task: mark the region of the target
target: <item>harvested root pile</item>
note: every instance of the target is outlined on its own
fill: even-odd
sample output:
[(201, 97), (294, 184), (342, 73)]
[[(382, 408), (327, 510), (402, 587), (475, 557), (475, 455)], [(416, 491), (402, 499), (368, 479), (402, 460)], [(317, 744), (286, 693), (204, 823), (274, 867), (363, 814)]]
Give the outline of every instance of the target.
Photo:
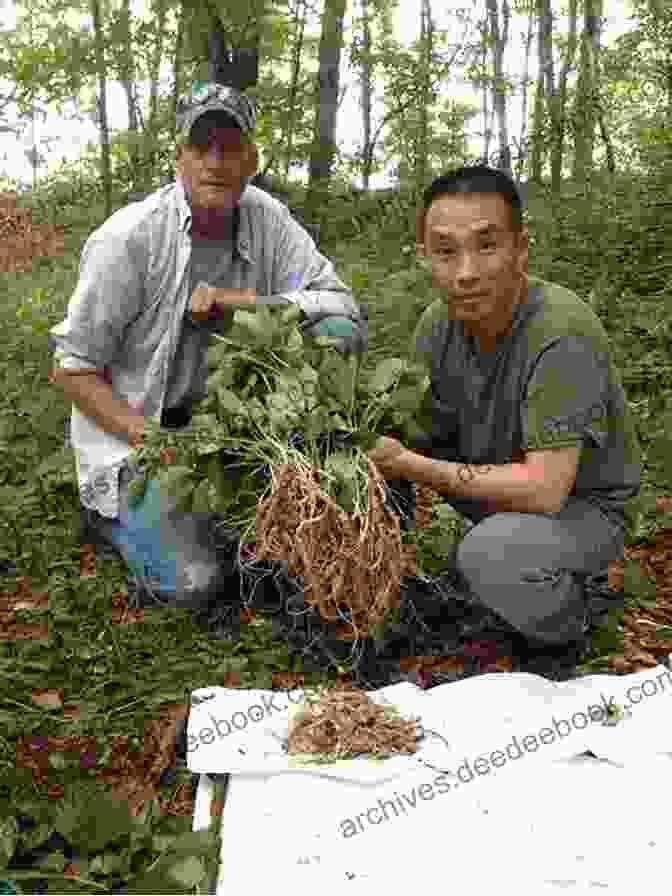
[(368, 503), (366, 513), (346, 513), (320, 487), (318, 467), (308, 465), (273, 465), (272, 470), (272, 490), (269, 496), (258, 503), (256, 521), (257, 559), (287, 560), (289, 575), (303, 577), (305, 605), (316, 608), (324, 622), (346, 623), (354, 629), (355, 637), (369, 637), (368, 625), (384, 622), (385, 611), (399, 606), (402, 562), (400, 525), (397, 515), (385, 506), (384, 480), (369, 460)]
[(353, 755), (366, 754), (415, 753), (417, 748), (416, 722), (390, 717), (384, 706), (372, 702), (365, 691), (350, 689), (322, 689), (318, 700), (309, 701), (307, 706), (290, 724), (287, 749), (289, 754), (324, 754)]

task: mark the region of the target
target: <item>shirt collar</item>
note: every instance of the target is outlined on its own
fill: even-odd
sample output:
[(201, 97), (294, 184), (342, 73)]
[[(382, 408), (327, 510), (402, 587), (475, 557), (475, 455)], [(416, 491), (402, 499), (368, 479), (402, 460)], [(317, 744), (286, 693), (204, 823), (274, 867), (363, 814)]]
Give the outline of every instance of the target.
[[(242, 194), (240, 204), (234, 209), (233, 230), (234, 251), (244, 260), (250, 263), (254, 262), (251, 252), (250, 225), (251, 215), (247, 213), (241, 216), (241, 207), (247, 207), (249, 203), (249, 194), (246, 189)], [(187, 233), (190, 227), (192, 215), (190, 206), (181, 183), (176, 179), (174, 185), (177, 204), (178, 218), (178, 227), (181, 233)]]

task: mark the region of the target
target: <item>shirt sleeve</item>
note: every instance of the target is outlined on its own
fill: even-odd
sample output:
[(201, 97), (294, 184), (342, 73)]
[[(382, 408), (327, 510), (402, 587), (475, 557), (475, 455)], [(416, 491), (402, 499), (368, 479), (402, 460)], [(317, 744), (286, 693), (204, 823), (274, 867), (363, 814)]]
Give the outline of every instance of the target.
[(55, 358), (61, 365), (66, 358), (68, 366), (76, 368), (75, 360), (81, 361), (81, 366), (101, 369), (113, 361), (120, 351), (126, 327), (139, 314), (145, 290), (146, 258), (139, 247), (132, 244), (129, 237), (112, 234), (94, 235), (85, 244), (82, 254), (77, 287), (69, 302), (66, 319), (50, 330), (50, 344), (55, 350)]
[(607, 434), (607, 411), (606, 400), (609, 384), (609, 359), (607, 354), (596, 350), (589, 339), (578, 336), (565, 336), (556, 339), (542, 352), (531, 373), (522, 410), (522, 450), (539, 450), (556, 447), (569, 447), (578, 445), (591, 436), (601, 445)]
[(283, 296), (290, 303), (300, 305), (311, 324), (330, 316), (349, 318), (364, 331), (365, 322), (349, 288), (338, 277), (331, 262), (318, 251), (311, 236), (290, 214), (288, 209), (284, 208), (279, 211), (274, 227), (274, 247), (271, 290), (273, 296)]

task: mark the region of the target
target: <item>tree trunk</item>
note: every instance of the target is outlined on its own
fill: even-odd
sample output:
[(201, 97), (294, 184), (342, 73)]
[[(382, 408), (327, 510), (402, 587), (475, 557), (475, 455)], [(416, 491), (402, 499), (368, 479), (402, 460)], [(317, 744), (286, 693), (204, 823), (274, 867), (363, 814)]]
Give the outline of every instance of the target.
[(525, 57), (523, 79), (522, 114), (520, 138), (520, 144), (518, 154), (518, 161), (516, 175), (517, 180), (520, 180), (524, 163), (528, 156), (529, 152), (527, 145), (527, 115), (530, 57), (530, 52), (533, 35), (533, 16), (532, 7), (530, 7), (528, 22), (528, 29), (525, 41)]
[(151, 62), (150, 73), (149, 119), (145, 135), (149, 142), (148, 163), (148, 170), (153, 177), (156, 167), (156, 151), (158, 132), (158, 93), (161, 63), (163, 55), (163, 45), (165, 34), (165, 27), (167, 11), (167, 0), (153, 0), (152, 9), (156, 23), (156, 42), (155, 51)]
[(345, 15), (347, 0), (325, 0), (319, 51), (319, 72), (313, 144), (309, 164), (309, 182), (307, 204), (311, 211), (314, 210), (329, 180), (336, 150), (335, 136), (339, 95), (340, 61), (343, 39), (343, 20)]
[(109, 131), (107, 115), (106, 92), (106, 79), (105, 40), (102, 27), (100, 4), (100, 0), (90, 0), (90, 7), (93, 20), (97, 75), (98, 73), (99, 97), (97, 102), (98, 112), (98, 120), (101, 139), (101, 170), (104, 189), (106, 218), (112, 215), (112, 193)]
[(597, 82), (595, 70), (595, 47), (599, 45), (600, 33), (599, 15), (601, 5), (600, 0), (584, 0), (584, 27), (581, 40), (580, 70), (574, 104), (575, 136), (573, 178), (588, 187), (590, 180), (593, 163), (596, 117), (596, 96)]
[(124, 35), (124, 56), (119, 67), (120, 71), (120, 80), (126, 95), (128, 115), (129, 149), (129, 157), (132, 186), (134, 190), (140, 189), (139, 154), (138, 138), (139, 134), (139, 126), (136, 87), (134, 73), (133, 48), (130, 0), (123, 0), (119, 13)]
[(530, 180), (540, 185), (543, 185), (543, 171), (546, 155), (545, 101), (553, 95), (554, 85), (554, 73), (552, 53), (552, 43), (553, 20), (550, 0), (537, 0), (538, 42), (538, 74), (535, 101), (534, 116), (534, 136), (531, 157), (531, 169)]
[(177, 105), (181, 90), (181, 80), (183, 37), (186, 21), (186, 0), (181, 0), (179, 9), (174, 52), (173, 71), (173, 90), (171, 124), (171, 142), (175, 144), (176, 133), (177, 127), (176, 123)]
[(370, 180), (373, 161), (373, 148), (371, 141), (372, 122), (371, 117), (373, 83), (372, 85), (373, 68), (371, 58), (371, 37), (368, 0), (361, 0), (362, 14), (362, 25), (363, 55), (361, 67), (361, 85), (363, 128), (364, 135), (362, 161), (362, 178), (364, 191), (368, 191), (370, 187)]
[(429, 108), (432, 102), (431, 64), (433, 57), (433, 43), (434, 29), (430, 0), (421, 0), (421, 30), (419, 46), (422, 89), (419, 112), (420, 114), (419, 133), (416, 143), (415, 170), (415, 190), (419, 194), (426, 188), (429, 126), (428, 118), (429, 114)]
[(492, 135), (491, 121), (490, 117), (488, 99), (489, 95), (487, 71), (488, 67), (488, 49), (487, 45), (488, 27), (487, 21), (480, 26), (482, 42), (482, 60), (481, 62), (483, 74), (482, 83), (482, 106), (484, 143), (483, 164), (488, 165), (490, 157), (490, 146)]
[(558, 196), (561, 190), (566, 122), (567, 80), (570, 69), (574, 63), (577, 40), (577, 0), (569, 0), (569, 33), (562, 68), (560, 73), (558, 91), (554, 98), (556, 104), (555, 113), (553, 119), (555, 127), (551, 153), (551, 180), (553, 191)]
[(154, 0), (152, 10), (156, 23), (156, 43), (154, 55), (152, 59), (150, 73), (149, 120), (149, 124), (152, 134), (156, 123), (158, 108), (158, 100), (160, 69), (163, 53), (163, 46), (167, 8), (166, 0)]
[(498, 168), (511, 173), (511, 158), (506, 117), (506, 93), (504, 79), (503, 63), (504, 51), (508, 40), (510, 16), (510, 9), (508, 5), (508, 0), (504, 0), (502, 16), (503, 22), (503, 30), (500, 35), (498, 4), (497, 0), (486, 0), (488, 9), (490, 24), (490, 30), (494, 43), (492, 50), (494, 75), (493, 86), (493, 107), (496, 113), (498, 125), (499, 151)]
[(292, 49), (292, 74), (288, 94), (288, 113), (285, 143), (285, 162), (284, 169), (285, 179), (288, 180), (292, 161), (294, 130), (298, 89), (301, 67), (307, 12), (306, 0), (297, 0), (294, 18), (295, 37)]

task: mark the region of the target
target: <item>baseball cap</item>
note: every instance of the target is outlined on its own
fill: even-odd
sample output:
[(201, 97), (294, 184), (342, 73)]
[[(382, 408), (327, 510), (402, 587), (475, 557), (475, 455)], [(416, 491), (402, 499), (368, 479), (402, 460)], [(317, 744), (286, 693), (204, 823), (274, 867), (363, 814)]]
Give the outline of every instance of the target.
[(256, 126), (256, 111), (252, 101), (235, 88), (205, 81), (196, 81), (189, 94), (180, 96), (178, 100), (176, 117), (177, 131), (176, 136), (179, 142), (188, 142), (195, 122), (203, 115), (210, 112), (223, 112), (233, 118), (244, 133), (251, 136)]

